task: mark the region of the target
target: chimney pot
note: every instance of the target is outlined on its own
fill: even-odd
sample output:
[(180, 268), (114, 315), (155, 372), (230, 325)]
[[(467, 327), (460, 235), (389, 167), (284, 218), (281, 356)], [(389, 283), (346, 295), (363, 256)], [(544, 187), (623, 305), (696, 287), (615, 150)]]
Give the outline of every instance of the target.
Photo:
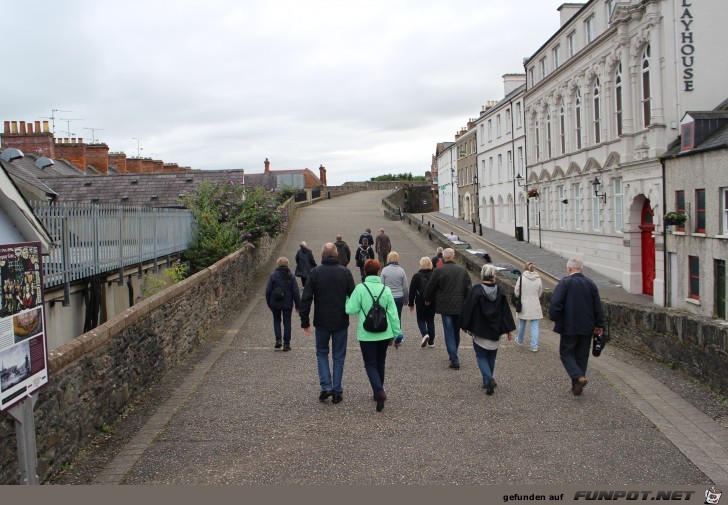
[(11, 124), (11, 133), (13, 134), (17, 134), (18, 132), (18, 125), (16, 121), (12, 121)]
[(78, 138), (78, 143), (82, 143), (81, 144), (83, 143), (83, 138)]
[(44, 133), (48, 133), (50, 132), (49, 125), (49, 121), (43, 121), (43, 131)]
[(34, 129), (36, 134), (40, 134), (41, 132), (41, 122), (39, 121), (35, 121), (35, 127)]
[(270, 163), (268, 159), (266, 157), (264, 164), (265, 168), (264, 173), (266, 174), (270, 173)]
[(34, 132), (34, 130), (33, 123), (29, 122), (27, 124), (27, 133), (29, 134), (33, 134)]
[(5, 134), (9, 134), (10, 132), (10, 121), (4, 121), (4, 132)]
[(26, 122), (24, 121), (20, 121), (20, 134), (26, 134)]

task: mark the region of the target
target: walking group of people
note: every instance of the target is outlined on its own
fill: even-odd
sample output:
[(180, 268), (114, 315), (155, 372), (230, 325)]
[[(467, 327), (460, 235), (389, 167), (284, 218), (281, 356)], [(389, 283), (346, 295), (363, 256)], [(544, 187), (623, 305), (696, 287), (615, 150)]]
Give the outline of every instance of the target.
[[(440, 313), (450, 369), (460, 369), (459, 345), (461, 329), (472, 337), (476, 361), (482, 376), (482, 385), (487, 395), (492, 395), (497, 385), (494, 375), (497, 354), (502, 336), (512, 341), (516, 326), (506, 294), (496, 283), (497, 267), (489, 263), (480, 270), (480, 282), (473, 286), (467, 270), (455, 261), (455, 249), (439, 247), (434, 258), (422, 257), (410, 283), (389, 238), (382, 228), (374, 240), (368, 227), (360, 237), (354, 258), (361, 275), (361, 283), (356, 286), (348, 265), (351, 259), (351, 250), (341, 236), (323, 246), (319, 266), (305, 241), (297, 251), (295, 276), (302, 278), (303, 294), (299, 290), (287, 258), (280, 257), (266, 287), (266, 301), (273, 314), (276, 350), (290, 351), (292, 310), (299, 312), (304, 335), (312, 335), (311, 322), (315, 329), (315, 342), (321, 402), (330, 398), (335, 405), (343, 400), (342, 380), (348, 335), (349, 315), (359, 315), (357, 335), (367, 376), (371, 386), (377, 411), (382, 411), (387, 395), (384, 386), (386, 357), (389, 347), (399, 348), (404, 338), (401, 328), (401, 315), (405, 302), (416, 315), (421, 347), (435, 347), (435, 315)], [(585, 377), (592, 335), (601, 333), (604, 326), (604, 316), (597, 288), (582, 272), (583, 262), (573, 257), (567, 264), (568, 275), (556, 286), (552, 298), (549, 316), (555, 323), (554, 331), (561, 335), (560, 358), (571, 380), (573, 395), (580, 395), (587, 382)], [(530, 325), (530, 349), (537, 353), (539, 321), (543, 316), (540, 299), (543, 289), (540, 277), (532, 263), (527, 263), (513, 290), (520, 303), (516, 314), (520, 321), (515, 344), (524, 345), (526, 327)], [(310, 316), (312, 302), (314, 306), (312, 322)]]

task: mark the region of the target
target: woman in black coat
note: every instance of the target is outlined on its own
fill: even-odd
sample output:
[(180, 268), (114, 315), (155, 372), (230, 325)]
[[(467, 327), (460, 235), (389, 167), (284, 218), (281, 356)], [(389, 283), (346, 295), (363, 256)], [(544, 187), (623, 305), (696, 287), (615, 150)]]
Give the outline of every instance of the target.
[(509, 342), (512, 338), (512, 332), (516, 327), (506, 296), (500, 288), (495, 284), (496, 267), (491, 264), (485, 264), (481, 271), (482, 284), (474, 285), (464, 303), (461, 318), (461, 328), (473, 336), (473, 344), (477, 362), (483, 378), (483, 386), (486, 390), (486, 395), (492, 395), (496, 384), (493, 375), (498, 347), (501, 336), (507, 333)]
[(420, 270), (413, 275), (409, 289), (409, 297), (408, 304), (411, 312), (416, 309), (416, 316), (417, 322), (421, 335), (421, 347), (424, 348), (429, 344), (430, 348), (434, 347), (435, 331), (435, 304), (424, 305), (424, 295), (427, 284), (433, 272), (433, 264), (429, 257), (422, 257), (419, 262)]
[(372, 248), (368, 238), (365, 237), (361, 239), (361, 243), (357, 249), (355, 255), (355, 259), (356, 265), (360, 268), (360, 272), (362, 281), (363, 283), (366, 277), (364, 270), (364, 265), (367, 259), (374, 259), (375, 256), (374, 249)]
[[(296, 281), (289, 268), (289, 260), (285, 257), (280, 257), (277, 261), (278, 268), (270, 275), (265, 292), (266, 302), (273, 315), (273, 320), (275, 339), (275, 350), (283, 347), (283, 351), (291, 351), (291, 319), (293, 306), (298, 313), (300, 302), (300, 292)], [(283, 335), (281, 335), (281, 322), (283, 326)]]
[(301, 278), (302, 287), (305, 287), (306, 281), (309, 275), (309, 273), (317, 264), (314, 258), (312, 251), (307, 247), (307, 243), (304, 241), (300, 243), (300, 248), (295, 256), (296, 266), (295, 275)]

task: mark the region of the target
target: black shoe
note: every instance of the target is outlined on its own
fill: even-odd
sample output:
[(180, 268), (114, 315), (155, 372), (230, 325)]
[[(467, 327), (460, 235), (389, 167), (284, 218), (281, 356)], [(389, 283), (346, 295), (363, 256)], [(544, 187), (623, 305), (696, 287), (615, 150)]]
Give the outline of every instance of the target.
[(333, 391), (321, 391), (319, 398), (319, 400), (323, 402), (324, 401), (328, 398), (334, 395)]
[(574, 386), (573, 384), (572, 391), (573, 395), (578, 396), (582, 394), (584, 387), (587, 383), (588, 381), (582, 376), (583, 377), (579, 377), (577, 381), (575, 381)]
[(290, 344), (285, 344), (283, 347), (283, 351), (288, 352), (286, 351), (291, 351), (291, 347)]
[(452, 362), (451, 362), (449, 366), (449, 368), (453, 369), (458, 370), (460, 369), (460, 365), (456, 363)]
[(341, 393), (335, 393), (334, 391), (332, 398), (332, 402), (333, 404), (337, 404), (341, 402), (343, 399), (343, 394)]
[(491, 379), (486, 386), (486, 395), (492, 395), (494, 392), (495, 385), (495, 381), (492, 379)]
[(377, 413), (382, 411), (384, 407), (384, 403), (387, 397), (385, 392), (383, 390), (376, 399), (376, 409)]
[(275, 345), (274, 346), (275, 349), (280, 349), (282, 347), (282, 343), (280, 341), (276, 341)]

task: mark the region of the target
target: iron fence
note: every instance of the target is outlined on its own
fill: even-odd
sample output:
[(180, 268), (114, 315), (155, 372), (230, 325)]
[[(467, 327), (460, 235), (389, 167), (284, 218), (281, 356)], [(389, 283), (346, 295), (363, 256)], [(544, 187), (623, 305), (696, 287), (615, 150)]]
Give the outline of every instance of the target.
[(95, 275), (118, 271), (122, 280), (124, 269), (134, 265), (140, 266), (145, 262), (154, 260), (156, 266), (157, 259), (186, 250), (192, 240), (193, 216), (188, 210), (147, 208), (71, 203), (32, 202), (33, 211), (43, 224), (53, 240), (48, 257), (43, 259), (44, 288), (65, 285), (68, 290), (71, 282)]

